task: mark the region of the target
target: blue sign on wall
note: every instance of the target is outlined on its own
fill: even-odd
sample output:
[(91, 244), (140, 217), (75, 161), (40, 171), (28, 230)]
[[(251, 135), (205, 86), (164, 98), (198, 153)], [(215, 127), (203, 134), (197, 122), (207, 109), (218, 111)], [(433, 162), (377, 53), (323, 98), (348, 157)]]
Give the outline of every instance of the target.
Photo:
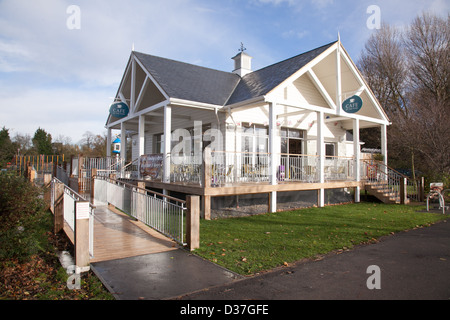
[(111, 115), (117, 118), (122, 118), (127, 116), (129, 112), (129, 108), (126, 103), (122, 102), (118, 102), (111, 104), (110, 109), (109, 111)]
[(350, 113), (355, 113), (359, 111), (362, 107), (363, 103), (362, 99), (358, 96), (355, 95), (347, 99), (342, 103), (342, 107), (345, 112)]

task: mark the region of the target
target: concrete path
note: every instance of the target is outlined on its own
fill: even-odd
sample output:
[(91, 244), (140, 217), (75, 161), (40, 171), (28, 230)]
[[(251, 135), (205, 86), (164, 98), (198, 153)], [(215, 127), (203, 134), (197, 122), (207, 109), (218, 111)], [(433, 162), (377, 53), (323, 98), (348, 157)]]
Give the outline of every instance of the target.
[(167, 299), (187, 293), (193, 292), (207, 288), (231, 283), (235, 280), (241, 277), (223, 268), (190, 253), (183, 249), (178, 249), (172, 251), (138, 256), (122, 259), (100, 262), (91, 264), (92, 269), (114, 295), (116, 299), (125, 300), (156, 300)]
[[(190, 294), (182, 295), (177, 299), (205, 299), (224, 300), (245, 299), (278, 300), (303, 300), (310, 299), (343, 300), (347, 299), (362, 300), (450, 300), (450, 222), (441, 222), (432, 226), (399, 233), (382, 239), (378, 243), (359, 247), (341, 254), (331, 254), (318, 261), (311, 261), (300, 263), (295, 266), (283, 268), (230, 284)], [(368, 289), (367, 282), (374, 285), (376, 273), (367, 268), (372, 265), (379, 266), (380, 289)]]

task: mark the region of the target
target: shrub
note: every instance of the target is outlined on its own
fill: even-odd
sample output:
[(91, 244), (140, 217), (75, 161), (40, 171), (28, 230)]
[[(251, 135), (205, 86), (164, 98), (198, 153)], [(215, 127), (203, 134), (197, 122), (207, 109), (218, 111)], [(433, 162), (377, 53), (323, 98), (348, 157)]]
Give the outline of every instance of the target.
[(0, 260), (15, 258), (21, 260), (27, 260), (31, 255), (43, 250), (46, 242), (46, 233), (51, 223), (51, 217), (46, 213), (44, 201), (41, 196), (41, 190), (22, 177), (3, 171), (0, 175)]

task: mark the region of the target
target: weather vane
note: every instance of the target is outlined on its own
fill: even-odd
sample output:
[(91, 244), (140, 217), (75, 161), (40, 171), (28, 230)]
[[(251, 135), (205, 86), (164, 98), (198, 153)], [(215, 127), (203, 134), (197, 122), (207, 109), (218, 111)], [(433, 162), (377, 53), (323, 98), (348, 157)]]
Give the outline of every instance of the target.
[(245, 52), (243, 51), (247, 50), (244, 46), (242, 42), (241, 41), (241, 46), (239, 50), (241, 52)]

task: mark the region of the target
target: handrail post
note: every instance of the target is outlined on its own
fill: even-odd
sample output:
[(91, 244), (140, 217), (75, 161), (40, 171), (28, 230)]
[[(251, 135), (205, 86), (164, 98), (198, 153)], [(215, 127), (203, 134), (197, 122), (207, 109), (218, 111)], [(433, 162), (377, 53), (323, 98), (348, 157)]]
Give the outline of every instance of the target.
[(398, 180), (400, 180), (400, 203), (403, 204), (407, 204), (407, 178), (402, 177)]
[(78, 269), (79, 267), (81, 272), (88, 271), (90, 267), (89, 242), (89, 202), (85, 201), (75, 201), (75, 227), (74, 234), (75, 242), (74, 240), (75, 252), (75, 263)]
[(55, 234), (63, 230), (64, 226), (64, 188), (65, 188), (64, 184), (54, 181), (54, 213), (54, 232)]
[(90, 201), (92, 205), (94, 205), (95, 189), (94, 191), (95, 185), (95, 179), (97, 175), (97, 168), (92, 168), (91, 171), (91, 178), (90, 185), (91, 183), (90, 190)]
[(200, 200), (199, 196), (194, 196), (190, 195), (186, 197), (187, 214), (186, 219), (186, 241), (188, 247), (191, 251), (200, 247)]

